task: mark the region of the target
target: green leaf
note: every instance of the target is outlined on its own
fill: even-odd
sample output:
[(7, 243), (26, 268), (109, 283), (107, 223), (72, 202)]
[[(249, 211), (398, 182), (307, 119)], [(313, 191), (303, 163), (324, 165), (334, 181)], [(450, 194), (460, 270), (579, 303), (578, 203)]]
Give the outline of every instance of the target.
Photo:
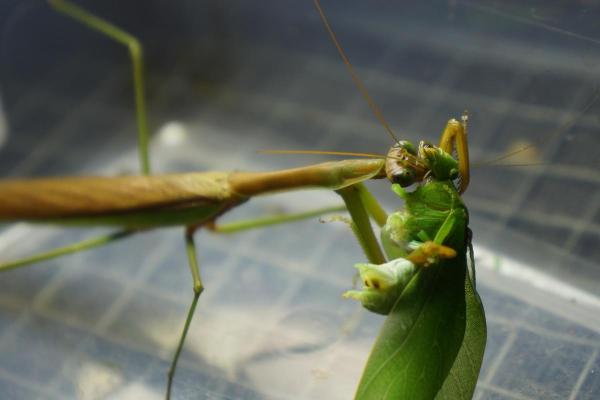
[(471, 400), (477, 381), (485, 349), (487, 336), (487, 332), (485, 316), (483, 306), (471, 280), (467, 276), (465, 283), (466, 313), (467, 317), (465, 333), (461, 347), (453, 365), (441, 389), (437, 394), (436, 399), (441, 400)]
[(356, 399), (417, 399), (429, 400), (438, 397), (442, 399), (470, 399), (474, 390), (482, 360), (486, 337), (483, 309), (466, 271), (466, 259), (463, 255), (423, 270), (416, 274), (404, 290), (386, 320), (369, 358), (356, 394)]

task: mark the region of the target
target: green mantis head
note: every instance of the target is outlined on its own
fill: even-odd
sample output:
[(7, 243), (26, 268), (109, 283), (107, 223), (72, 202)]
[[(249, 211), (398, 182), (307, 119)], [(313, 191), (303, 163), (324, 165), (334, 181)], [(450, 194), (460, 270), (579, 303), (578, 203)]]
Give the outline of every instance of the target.
[(421, 140), (419, 147), (419, 156), (425, 160), (430, 170), (432, 176), (437, 180), (453, 180), (457, 178), (459, 174), (458, 163), (452, 156), (440, 148)]
[(405, 141), (399, 141), (389, 150), (386, 162), (386, 173), (389, 180), (403, 187), (406, 187), (418, 182), (422, 182), (425, 178), (432, 178), (439, 181), (452, 180), (456, 179), (459, 173), (458, 162), (449, 154), (444, 151), (440, 148), (424, 141), (419, 142), (418, 150), (411, 142)]

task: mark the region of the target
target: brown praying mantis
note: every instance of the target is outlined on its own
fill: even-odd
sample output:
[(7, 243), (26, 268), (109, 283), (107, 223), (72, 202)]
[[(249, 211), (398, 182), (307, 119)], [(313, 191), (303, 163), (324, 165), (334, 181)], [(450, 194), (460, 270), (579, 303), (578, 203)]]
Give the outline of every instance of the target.
[[(3, 220), (26, 220), (45, 223), (118, 226), (125, 229), (116, 233), (4, 265), (6, 270), (41, 260), (105, 244), (137, 232), (161, 226), (186, 225), (185, 239), (194, 283), (194, 298), (170, 369), (167, 393), (170, 393), (175, 369), (203, 284), (198, 270), (193, 235), (198, 228), (205, 227), (217, 232), (232, 231), (275, 224), (322, 214), (327, 211), (322, 209), (283, 217), (269, 217), (245, 224), (220, 225), (215, 220), (224, 213), (257, 195), (278, 191), (320, 187), (337, 191), (342, 197), (352, 217), (353, 229), (370, 262), (380, 265), (385, 260), (368, 221), (370, 215), (380, 226), (386, 222), (386, 215), (361, 182), (371, 179), (388, 177), (391, 181), (405, 186), (415, 182), (427, 181), (436, 176), (430, 163), (424, 161), (425, 148), (418, 151), (395, 139), (396, 144), (388, 156), (328, 163), (288, 170), (263, 173), (233, 172), (105, 178), (67, 178), (27, 181), (8, 181), (1, 184), (0, 189), (3, 195), (0, 204)], [(54, 1), (65, 12), (125, 42), (133, 55), (140, 125), (140, 152), (143, 172), (149, 172), (149, 165), (143, 101), (141, 48), (132, 37), (64, 2)], [(468, 186), (469, 167), (466, 137), (466, 117), (462, 122), (450, 121), (437, 148), (450, 155), (456, 143), (458, 154), (458, 164), (447, 178), (462, 177), (457, 190), (462, 193)], [(428, 257), (423, 258), (425, 247), (414, 250), (411, 256), (414, 264), (425, 265)]]

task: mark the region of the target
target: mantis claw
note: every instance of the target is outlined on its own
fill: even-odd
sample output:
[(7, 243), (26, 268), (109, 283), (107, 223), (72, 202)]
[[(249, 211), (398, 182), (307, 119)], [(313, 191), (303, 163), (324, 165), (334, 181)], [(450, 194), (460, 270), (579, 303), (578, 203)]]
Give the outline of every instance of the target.
[(409, 254), (406, 258), (416, 265), (423, 267), (428, 267), (438, 262), (442, 259), (447, 259), (456, 257), (457, 254), (455, 250), (447, 246), (441, 245), (431, 241), (426, 241), (416, 249)]

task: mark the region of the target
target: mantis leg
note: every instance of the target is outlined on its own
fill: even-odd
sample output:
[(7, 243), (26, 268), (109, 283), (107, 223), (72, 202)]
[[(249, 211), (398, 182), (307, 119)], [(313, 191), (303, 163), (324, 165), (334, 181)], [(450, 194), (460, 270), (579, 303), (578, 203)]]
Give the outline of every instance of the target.
[(270, 226), (298, 221), (305, 219), (321, 216), (330, 213), (346, 211), (346, 206), (340, 205), (342, 206), (336, 206), (317, 209), (304, 212), (278, 215), (269, 215), (262, 217), (222, 224), (217, 224), (207, 225), (208, 229), (216, 233), (228, 234)]
[(59, 12), (68, 16), (93, 30), (100, 32), (109, 38), (127, 47), (132, 61), (135, 106), (138, 131), (139, 154), (142, 173), (146, 175), (150, 173), (150, 165), (148, 149), (149, 135), (145, 100), (143, 55), (142, 46), (137, 38), (108, 22), (65, 0), (48, 0), (50, 6)]
[(370, 222), (369, 216), (373, 218), (379, 226), (383, 226), (387, 219), (387, 214), (362, 182), (337, 191), (345, 201), (346, 206), (330, 207), (299, 213), (271, 216), (222, 224), (207, 225), (207, 228), (217, 233), (232, 233), (310, 218), (333, 212), (349, 211), (353, 220), (351, 227), (369, 261), (376, 264), (384, 263), (385, 259), (373, 232)]
[(193, 280), (193, 299), (190, 305), (182, 332), (168, 372), (168, 380), (166, 394), (166, 399), (169, 400), (171, 395), (171, 390), (174, 376), (180, 355), (186, 339), (189, 329), (200, 295), (204, 288), (200, 275), (198, 262), (197, 261), (197, 253), (193, 237), (197, 227), (192, 226), (185, 229), (186, 250), (188, 257), (189, 265)]
[[(366, 188), (359, 184), (348, 187), (335, 191), (342, 197), (351, 216), (352, 220), (351, 227), (369, 262), (373, 264), (382, 264), (386, 262), (385, 257), (377, 240), (374, 233), (370, 222), (368, 208), (365, 204), (369, 202), (364, 200), (369, 197), (365, 195)], [(373, 208), (373, 203), (368, 205)]]
[[(304, 212), (276, 215), (270, 215), (262, 217), (222, 224), (217, 224), (207, 225), (207, 228), (216, 233), (222, 233), (227, 234), (269, 226), (292, 222), (319, 216), (331, 213), (346, 211), (346, 206), (339, 206), (327, 207)], [(363, 184), (355, 184), (356, 193), (364, 205), (366, 211), (375, 221), (379, 226), (383, 226), (387, 219), (387, 214), (374, 197)]]
[(452, 233), (452, 232), (455, 227), (457, 216), (457, 211), (453, 210), (449, 212), (449, 213), (442, 224), (438, 230), (434, 239), (432, 240), (437, 244), (442, 245), (445, 241)]
[(459, 193), (464, 193), (469, 183), (470, 177), (469, 155), (468, 151), (467, 132), (467, 123), (468, 117), (466, 111), (461, 118), (461, 122), (460, 123), (454, 119), (449, 120), (441, 137), (439, 147), (447, 153), (452, 154), (455, 147), (458, 154), (460, 181)]
[(458, 211), (453, 210), (448, 215), (438, 230), (433, 240), (427, 240), (419, 247), (406, 256), (406, 259), (410, 260), (413, 264), (421, 266), (428, 266), (442, 259), (453, 258), (457, 256), (456, 250), (443, 244), (447, 238), (451, 236), (456, 224)]
[(105, 245), (117, 240), (124, 238), (137, 232), (134, 230), (123, 230), (104, 235), (74, 243), (61, 247), (56, 248), (49, 251), (16, 260), (0, 263), (0, 272), (11, 270), (31, 264), (56, 258)]
[(358, 196), (360, 200), (363, 204), (367, 212), (375, 221), (380, 227), (384, 226), (387, 220), (388, 215), (385, 211), (381, 206), (377, 200), (370, 192), (363, 183), (355, 184), (355, 186)]
[[(6, 262), (0, 262), (0, 272), (6, 271), (36, 263), (91, 249), (105, 245), (138, 232), (139, 231), (126, 229), (108, 234), (84, 240), (27, 257)], [(340, 205), (297, 213), (267, 216), (254, 219), (245, 220), (224, 224), (211, 224), (203, 225), (208, 229), (216, 233), (230, 234), (253, 229), (302, 220), (336, 212), (342, 212), (346, 210), (345, 205)]]

